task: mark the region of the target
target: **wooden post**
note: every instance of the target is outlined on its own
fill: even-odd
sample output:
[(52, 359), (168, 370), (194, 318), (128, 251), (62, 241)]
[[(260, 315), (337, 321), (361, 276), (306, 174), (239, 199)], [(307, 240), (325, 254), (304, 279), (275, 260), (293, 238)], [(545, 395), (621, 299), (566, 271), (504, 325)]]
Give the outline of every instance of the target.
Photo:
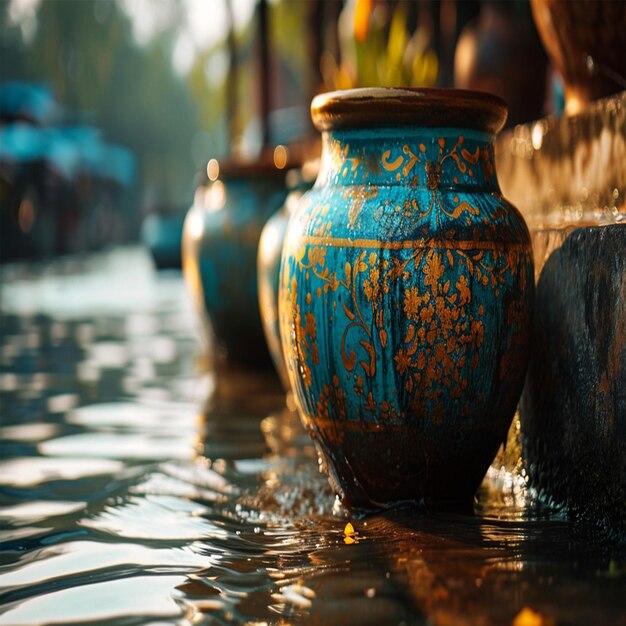
[(259, 59), (260, 63), (260, 96), (262, 132), (262, 142), (263, 148), (267, 148), (270, 144), (270, 134), (269, 119), (271, 95), (272, 91), (269, 43), (270, 43), (267, 0), (259, 0), (258, 9), (259, 31), (260, 53)]
[(229, 138), (229, 151), (232, 152), (233, 144), (239, 134), (238, 121), (238, 104), (237, 100), (238, 92), (238, 66), (237, 49), (234, 19), (232, 5), (232, 0), (225, 0), (225, 5), (227, 17), (227, 46), (229, 58), (229, 77), (226, 83), (226, 97), (227, 119)]

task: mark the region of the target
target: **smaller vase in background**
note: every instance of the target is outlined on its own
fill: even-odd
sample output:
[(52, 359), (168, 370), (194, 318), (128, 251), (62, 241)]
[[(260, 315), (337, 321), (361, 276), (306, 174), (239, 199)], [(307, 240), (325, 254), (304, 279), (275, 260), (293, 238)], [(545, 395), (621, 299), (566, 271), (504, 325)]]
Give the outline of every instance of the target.
[(185, 211), (177, 208), (150, 213), (146, 216), (142, 223), (140, 234), (141, 241), (149, 251), (157, 269), (176, 269), (180, 270), (182, 261), (181, 256), (182, 236)]
[(565, 95), (565, 113), (570, 116), (582, 112), (590, 102), (612, 95), (626, 89), (626, 2), (601, 0), (531, 0), (530, 4), (537, 28), (549, 57), (563, 79)]
[(481, 3), (481, 8), (477, 19), (467, 24), (461, 33), (456, 47), (454, 65), (454, 83), (457, 88), (470, 89), (492, 93), (502, 98), (507, 104), (508, 110), (507, 125), (511, 126), (541, 117), (544, 113), (547, 80), (546, 75), (547, 59), (540, 40), (533, 25), (531, 14), (526, 2), (495, 2), (490, 0)]
[(278, 299), (280, 263), (283, 245), (288, 222), (304, 193), (312, 187), (319, 167), (319, 161), (308, 161), (300, 170), (290, 170), (287, 175), (287, 185), (289, 192), (284, 204), (268, 221), (263, 229), (259, 243), (258, 266), (258, 285), (260, 313), (267, 344), (275, 367), (286, 391), (290, 390), (280, 339), (278, 320)]
[(266, 221), (283, 203), (287, 194), (285, 182), (286, 150), (280, 145), (274, 152), (274, 158), (263, 158), (253, 162), (222, 162), (212, 159), (207, 166), (208, 179), (205, 185), (198, 187), (193, 205), (186, 217), (183, 234), (183, 271), (200, 317), (203, 322), (209, 344), (214, 353), (218, 368), (232, 367), (257, 369), (271, 367), (259, 313), (257, 286), (257, 257), (260, 234)]

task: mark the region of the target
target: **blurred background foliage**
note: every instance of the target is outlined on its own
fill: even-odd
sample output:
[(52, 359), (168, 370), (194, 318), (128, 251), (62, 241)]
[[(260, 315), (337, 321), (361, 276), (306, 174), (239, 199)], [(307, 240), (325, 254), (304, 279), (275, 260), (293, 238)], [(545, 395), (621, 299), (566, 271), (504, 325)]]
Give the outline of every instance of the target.
[(2, 80), (44, 81), (51, 85), (57, 99), (65, 108), (64, 123), (88, 123), (101, 127), (107, 140), (125, 145), (134, 152), (140, 164), (139, 186), (145, 191), (147, 203), (151, 195), (165, 201), (188, 196), (194, 164), (190, 149), (200, 119), (199, 106), (187, 86), (185, 78), (175, 71), (171, 61), (173, 38), (178, 23), (175, 19), (145, 45), (140, 45), (133, 36), (130, 18), (119, 3), (105, 0), (47, 0), (34, 6), (34, 15), (11, 20), (12, 1), (2, 0), (0, 11), (2, 38)]
[(399, 3), (395, 4), (377, 3), (372, 0), (356, 0), (341, 16), (340, 27), (341, 61), (338, 65), (332, 54), (326, 53), (322, 59), (325, 82), (328, 87), (343, 89), (355, 87), (396, 86), (434, 86), (438, 76), (438, 58), (431, 46), (432, 42), (425, 24), (419, 21), (414, 3)]
[[(536, 62), (526, 63), (528, 42), (542, 53), (540, 43), (531, 41), (534, 33), (527, 0), (212, 0), (0, 0), (0, 89), (13, 81), (48, 86), (57, 104), (56, 118), (45, 122), (48, 126), (97, 128), (104, 142), (128, 148), (135, 159), (132, 187), (112, 195), (107, 202), (122, 214), (134, 214), (125, 239), (137, 237), (140, 218), (150, 213), (183, 214), (193, 200), (194, 190), (210, 157), (255, 156), (267, 145), (305, 143), (315, 135), (309, 118), (309, 102), (320, 91), (362, 86), (486, 86), (494, 91), (518, 89), (511, 99), (525, 103), (533, 85), (538, 86), (535, 109), (512, 117), (513, 122), (540, 116), (543, 99), (543, 78)], [(21, 185), (10, 210), (0, 211), (3, 220), (10, 211), (17, 215), (27, 185)], [(478, 60), (455, 67), (455, 48), (462, 39), (466, 50), (462, 58)], [(77, 223), (93, 210), (82, 196), (76, 202)], [(46, 203), (54, 206), (48, 213), (60, 212), (58, 194)], [(528, 25), (528, 33), (514, 39), (521, 23)], [(525, 76), (524, 80), (509, 80), (509, 76)], [(71, 250), (72, 246), (60, 245), (59, 250)], [(497, 80), (484, 81), (495, 73)]]

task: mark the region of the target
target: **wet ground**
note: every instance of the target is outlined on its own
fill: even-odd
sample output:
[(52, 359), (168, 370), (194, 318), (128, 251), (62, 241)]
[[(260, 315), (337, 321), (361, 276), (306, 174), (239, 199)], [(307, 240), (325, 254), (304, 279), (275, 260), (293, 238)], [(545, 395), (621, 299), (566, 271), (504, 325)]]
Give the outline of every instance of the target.
[[(39, 266), (14, 265), (2, 268), (0, 375), (0, 625), (81, 624), (112, 626), (195, 624), (279, 624), (592, 625), (626, 625), (626, 548), (608, 544), (571, 525), (563, 514), (541, 505), (526, 489), (523, 476), (493, 467), (478, 494), (475, 515), (428, 513), (408, 508), (354, 519), (334, 501), (309, 442), (272, 377), (231, 376), (218, 380), (205, 368), (196, 322), (180, 273), (156, 273), (142, 249), (128, 248), (77, 259), (66, 259)], [(349, 520), (355, 532), (344, 532)]]

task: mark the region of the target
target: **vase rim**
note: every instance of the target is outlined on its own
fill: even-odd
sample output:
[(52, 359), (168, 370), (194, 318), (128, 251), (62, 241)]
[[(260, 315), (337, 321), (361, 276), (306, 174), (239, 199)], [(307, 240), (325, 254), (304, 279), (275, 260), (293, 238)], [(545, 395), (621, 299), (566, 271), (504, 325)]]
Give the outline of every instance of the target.
[(284, 151), (283, 161), (277, 161), (275, 153), (265, 152), (255, 159), (236, 157), (212, 158), (208, 161), (206, 169), (209, 180), (213, 181), (218, 179), (284, 179), (288, 170), (301, 167), (301, 159), (285, 146), (280, 146)]
[(314, 98), (311, 104), (311, 117), (316, 128), (321, 131), (355, 128), (393, 126), (450, 127), (471, 129), (495, 134), (503, 127), (507, 117), (507, 105), (501, 98), (487, 92), (442, 88), (379, 87), (375, 88), (359, 88), (322, 93)]

